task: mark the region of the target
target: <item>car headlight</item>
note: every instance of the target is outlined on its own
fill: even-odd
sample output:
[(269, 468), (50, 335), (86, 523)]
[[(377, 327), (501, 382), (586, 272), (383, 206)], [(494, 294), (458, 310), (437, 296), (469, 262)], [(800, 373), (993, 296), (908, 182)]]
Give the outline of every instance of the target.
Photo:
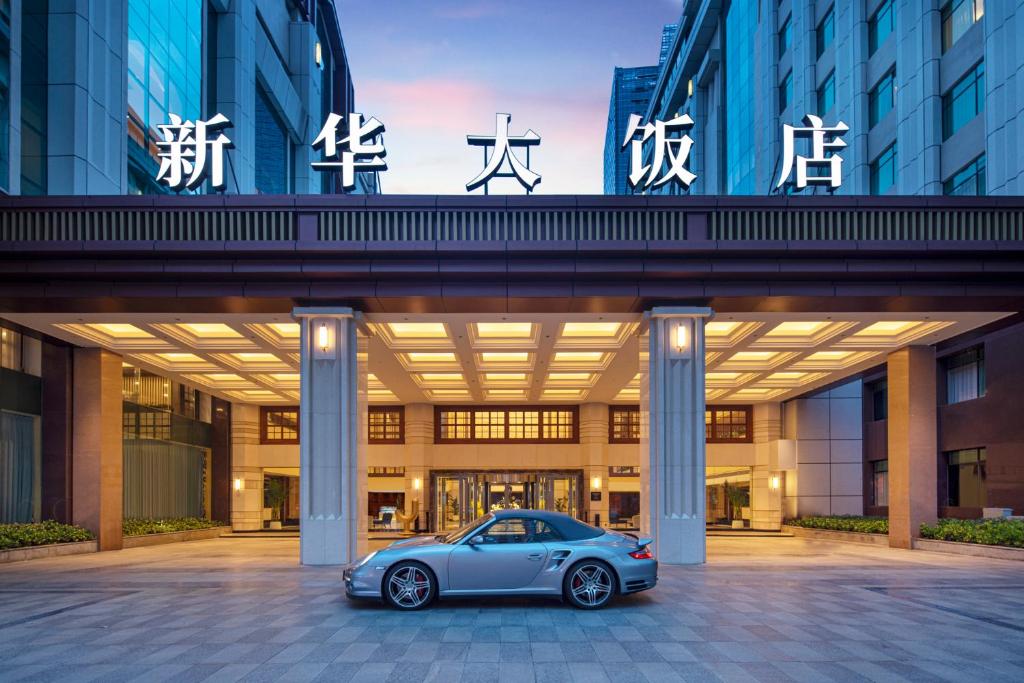
[(368, 563), (371, 559), (377, 555), (377, 551), (373, 551), (363, 557), (359, 560), (355, 566), (357, 568), (361, 567)]

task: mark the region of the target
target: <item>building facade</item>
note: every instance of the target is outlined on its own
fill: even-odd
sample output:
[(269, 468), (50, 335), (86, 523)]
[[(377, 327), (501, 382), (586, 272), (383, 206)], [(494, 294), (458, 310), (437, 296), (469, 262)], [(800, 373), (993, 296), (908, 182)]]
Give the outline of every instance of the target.
[(622, 148), (630, 115), (644, 106), (649, 99), (658, 75), (658, 66), (645, 66), (643, 67), (615, 67), (604, 144), (604, 194), (624, 195), (632, 193), (628, 183), (629, 167), (629, 150)]
[[(690, 194), (775, 194), (781, 167), (783, 124), (801, 126), (807, 113), (822, 117), (826, 125), (847, 124), (841, 183), (836, 194), (889, 194), (906, 195), (975, 194), (1014, 195), (1024, 193), (1024, 160), (1015, 152), (1016, 128), (1024, 103), (1016, 83), (1024, 57), (1006, 46), (1019, 43), (1024, 5), (1015, 1), (985, 3), (981, 0), (814, 2), (719, 2), (689, 0), (683, 4), (678, 31), (644, 116), (665, 120), (686, 112), (695, 120), (689, 167), (698, 175)], [(827, 192), (822, 186), (811, 186), (803, 192)]]
[[(228, 521), (239, 531), (298, 526), (304, 563), (348, 562), (374, 534), (451, 529), (493, 508), (528, 507), (561, 510), (600, 526), (654, 533), (662, 562), (701, 562), (707, 526), (778, 529), (784, 518), (817, 514), (858, 514), (886, 503), (894, 545), (908, 548), (920, 525), (942, 514), (978, 516), (985, 507), (1018, 505), (1024, 485), (1012, 409), (1014, 351), (1021, 334), (1024, 205), (1012, 197), (832, 198), (510, 197), (117, 197), (6, 198), (0, 211), (0, 307), (4, 330), (0, 510), (14, 519), (60, 517), (95, 529), (104, 548), (117, 548), (125, 515), (199, 513)], [(884, 435), (878, 431), (874, 401), (884, 374)]]
[[(155, 180), (159, 167), (156, 142), (164, 138), (157, 126), (170, 122), (172, 113), (186, 120), (209, 119), (220, 112), (232, 122), (225, 132), (235, 146), (227, 152), (224, 192), (246, 194), (315, 194), (341, 191), (339, 178), (313, 170), (311, 145), (328, 113), (354, 111), (354, 87), (345, 52), (337, 10), (332, 0), (239, 0), (203, 0), (64, 3), (51, 0), (11, 0), (0, 13), (0, 148), (0, 190), (11, 195), (101, 195), (165, 193), (167, 188)], [(360, 192), (375, 192), (376, 178), (364, 173)]]

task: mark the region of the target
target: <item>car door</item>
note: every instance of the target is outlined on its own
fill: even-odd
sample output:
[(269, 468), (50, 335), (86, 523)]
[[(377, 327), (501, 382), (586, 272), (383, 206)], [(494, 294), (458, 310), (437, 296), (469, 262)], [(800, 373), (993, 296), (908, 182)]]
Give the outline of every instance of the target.
[(548, 551), (545, 545), (533, 539), (533, 520), (526, 518), (500, 518), (483, 531), (473, 536), (481, 541), (473, 544), (464, 543), (456, 547), (449, 556), (449, 575), (450, 591), (464, 591), (513, 590), (529, 586), (544, 567)]

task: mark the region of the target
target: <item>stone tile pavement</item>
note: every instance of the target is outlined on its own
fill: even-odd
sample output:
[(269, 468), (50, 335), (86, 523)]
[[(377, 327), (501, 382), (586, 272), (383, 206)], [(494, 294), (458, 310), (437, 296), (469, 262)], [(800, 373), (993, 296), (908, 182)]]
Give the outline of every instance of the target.
[(583, 681), (587, 683), (647, 681), (1024, 681), (1024, 563), (787, 538), (709, 538), (709, 564), (697, 567), (663, 567), (660, 585), (651, 592), (620, 598), (606, 611), (582, 612), (548, 599), (449, 600), (419, 613), (397, 613), (375, 603), (351, 603), (343, 595), (338, 569), (298, 567), (296, 539), (238, 537), (0, 565), (0, 681), (446, 681)]

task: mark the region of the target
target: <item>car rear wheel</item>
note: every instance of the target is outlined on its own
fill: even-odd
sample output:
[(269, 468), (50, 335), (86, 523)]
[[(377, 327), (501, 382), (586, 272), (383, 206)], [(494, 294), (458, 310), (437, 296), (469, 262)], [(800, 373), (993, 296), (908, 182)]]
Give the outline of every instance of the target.
[(415, 610), (423, 608), (432, 602), (437, 592), (436, 581), (431, 571), (418, 562), (399, 562), (385, 574), (382, 593), (385, 600), (394, 607), (401, 610)]
[(613, 572), (606, 563), (595, 560), (584, 560), (571, 567), (566, 575), (563, 586), (563, 592), (566, 599), (577, 608), (584, 609), (598, 609), (604, 607), (611, 599), (615, 593), (615, 580)]

